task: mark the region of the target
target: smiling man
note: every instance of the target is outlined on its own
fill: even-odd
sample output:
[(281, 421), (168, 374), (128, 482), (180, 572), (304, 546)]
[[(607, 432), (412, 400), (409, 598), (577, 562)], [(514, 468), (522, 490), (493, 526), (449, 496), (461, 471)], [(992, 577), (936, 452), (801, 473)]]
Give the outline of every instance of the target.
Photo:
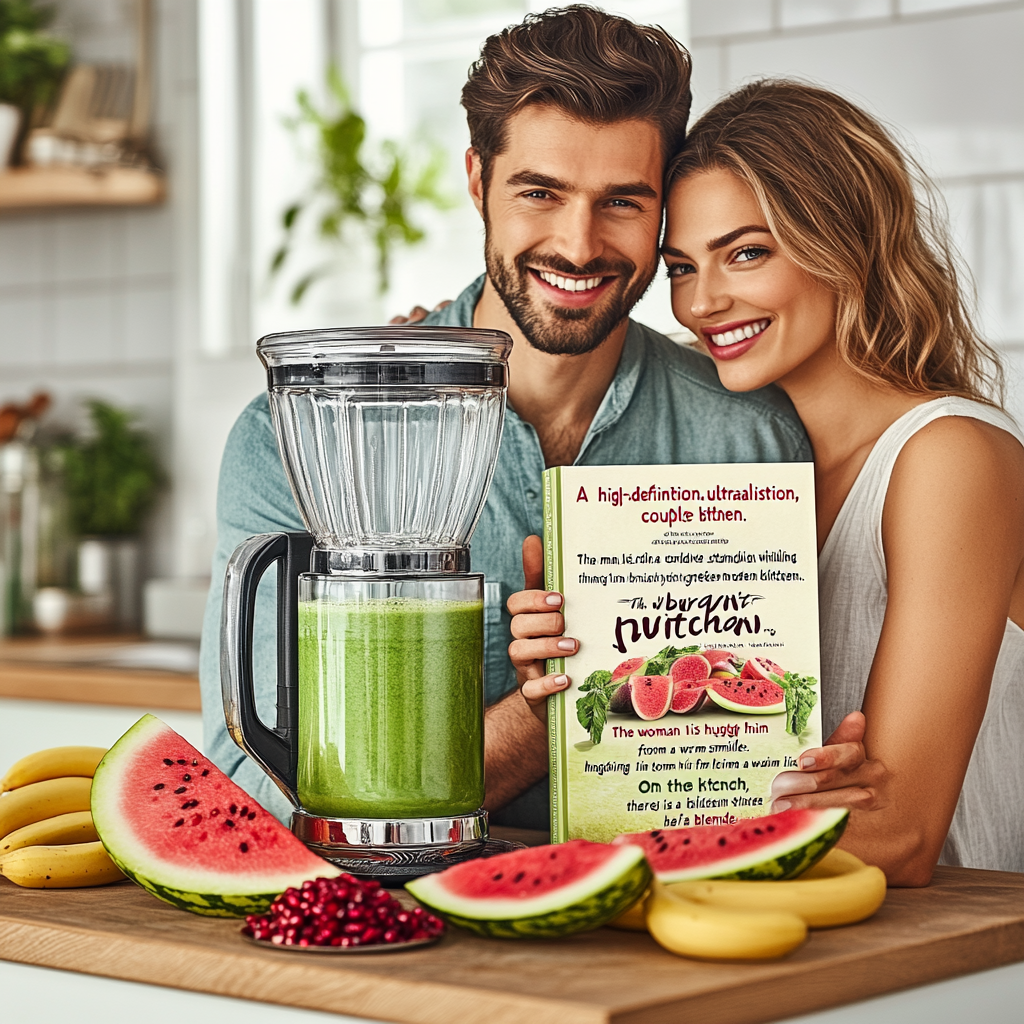
[[(472, 543), (473, 570), (486, 576), (486, 804), (497, 822), (547, 828), (547, 743), (545, 731), (521, 697), (506, 649), (511, 638), (505, 599), (523, 586), (521, 542), (542, 530), (541, 473), (548, 466), (787, 461), (811, 459), (807, 438), (787, 399), (775, 388), (735, 395), (722, 388), (710, 360), (627, 318), (657, 272), (664, 168), (683, 142), (690, 101), (690, 56), (667, 33), (583, 6), (539, 13), (487, 40), (462, 93), (472, 140), (466, 159), (470, 194), (485, 224), (485, 273), (446, 308), (428, 316), (424, 323), (506, 330), (514, 339), (504, 434), (492, 485)], [(254, 533), (303, 529), (281, 467), (265, 394), (245, 410), (230, 436), (223, 460), (218, 507), (219, 536), (204, 638), (201, 674), (207, 752), (249, 792), (284, 817), (289, 810), (269, 779), (230, 741), (223, 722), (218, 671), (220, 588), (227, 559), (237, 544)], [(254, 654), (258, 688), (272, 704), (275, 662), (272, 615), (258, 608)]]

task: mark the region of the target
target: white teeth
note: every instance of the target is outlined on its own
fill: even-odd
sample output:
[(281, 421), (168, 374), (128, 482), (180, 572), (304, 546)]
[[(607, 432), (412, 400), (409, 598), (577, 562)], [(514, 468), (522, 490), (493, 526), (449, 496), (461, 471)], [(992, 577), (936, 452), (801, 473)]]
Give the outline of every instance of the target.
[(593, 289), (600, 285), (603, 279), (602, 277), (594, 277), (583, 279), (569, 278), (546, 271), (537, 271), (541, 279), (555, 287), (570, 292), (578, 292)]
[(723, 333), (707, 335), (708, 341), (718, 347), (728, 346), (759, 334), (769, 326), (770, 320), (766, 319), (739, 327)]

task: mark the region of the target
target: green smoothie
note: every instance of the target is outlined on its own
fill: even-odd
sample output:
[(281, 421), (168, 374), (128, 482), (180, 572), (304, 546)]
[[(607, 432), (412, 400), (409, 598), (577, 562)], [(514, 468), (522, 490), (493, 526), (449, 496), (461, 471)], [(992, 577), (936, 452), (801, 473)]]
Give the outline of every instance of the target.
[(483, 801), (483, 605), (477, 602), (390, 598), (352, 602), (306, 601), (299, 603), (299, 685), (298, 796), (304, 809), (322, 816), (371, 818), (448, 816), (476, 811)]

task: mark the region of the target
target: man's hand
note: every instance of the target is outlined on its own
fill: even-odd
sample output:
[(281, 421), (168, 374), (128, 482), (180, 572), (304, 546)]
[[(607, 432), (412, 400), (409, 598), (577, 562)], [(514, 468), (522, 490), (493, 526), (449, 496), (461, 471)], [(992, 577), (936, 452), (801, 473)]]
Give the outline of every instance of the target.
[(563, 601), (562, 594), (540, 590), (543, 583), (543, 548), (539, 537), (532, 535), (524, 540), (522, 549), (525, 589), (512, 595), (507, 602), (507, 607), (512, 616), (511, 632), (516, 639), (509, 645), (509, 654), (515, 668), (521, 693), (533, 713), (542, 723), (547, 721), (547, 697), (566, 688), (570, 680), (566, 674), (546, 674), (545, 659), (570, 656), (578, 651), (578, 641), (564, 636), (564, 617), (560, 611)]
[(792, 807), (803, 808), (845, 807), (855, 810), (878, 810), (889, 803), (885, 790), (889, 774), (881, 762), (867, 759), (863, 742), (866, 723), (865, 716), (860, 711), (847, 714), (823, 747), (805, 751), (799, 758), (799, 770), (780, 773), (773, 781), (771, 793), (773, 800), (772, 813)]
[[(423, 320), (428, 314), (428, 310), (424, 307), (420, 305), (416, 305), (411, 310), (408, 316), (396, 315), (389, 320), (389, 325), (415, 324)], [(439, 311), (450, 305), (452, 300), (443, 300), (434, 307), (434, 312)]]
[(498, 809), (520, 795), (545, 776), (548, 770), (548, 739), (546, 729), (531, 712), (517, 690), (485, 711), (485, 792), (484, 808), (490, 811)]

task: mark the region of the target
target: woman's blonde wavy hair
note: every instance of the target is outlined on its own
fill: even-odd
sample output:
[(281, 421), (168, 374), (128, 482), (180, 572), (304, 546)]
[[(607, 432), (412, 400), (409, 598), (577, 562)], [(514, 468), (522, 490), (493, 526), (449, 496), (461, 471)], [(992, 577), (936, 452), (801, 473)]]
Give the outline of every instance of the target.
[(842, 359), (866, 378), (913, 395), (954, 395), (999, 405), (1003, 395), (1003, 373), (995, 351), (978, 334), (959, 284), (957, 260), (946, 235), (944, 206), (918, 165), (874, 118), (835, 93), (797, 81), (764, 79), (741, 88), (717, 103), (695, 123), (667, 173), (668, 186), (688, 175), (714, 169), (729, 169), (751, 188), (779, 245), (800, 267), (837, 295), (837, 341)]

